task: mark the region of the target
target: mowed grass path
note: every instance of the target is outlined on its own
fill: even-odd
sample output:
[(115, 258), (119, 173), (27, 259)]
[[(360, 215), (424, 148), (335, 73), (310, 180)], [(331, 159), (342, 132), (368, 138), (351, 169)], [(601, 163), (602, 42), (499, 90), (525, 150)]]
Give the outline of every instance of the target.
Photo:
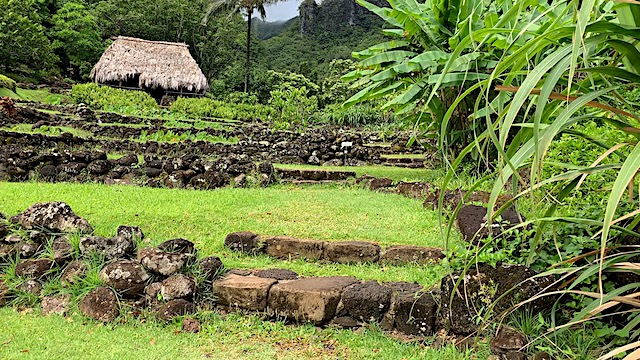
[[(382, 245), (407, 244), (441, 246), (437, 215), (422, 208), (421, 202), (396, 195), (377, 193), (358, 188), (331, 186), (298, 187), (292, 186), (277, 186), (264, 189), (222, 189), (214, 191), (175, 190), (93, 184), (0, 183), (0, 211), (10, 216), (20, 212), (35, 202), (62, 201), (69, 203), (76, 213), (88, 219), (98, 235), (113, 236), (118, 226), (123, 224), (140, 226), (153, 245), (171, 238), (182, 237), (194, 241), (203, 256), (215, 254), (230, 268), (289, 268), (305, 276), (348, 275), (382, 281), (416, 281), (427, 286), (437, 284), (445, 271), (439, 266), (383, 267), (379, 265), (341, 265), (278, 260), (263, 256), (254, 257), (235, 254), (224, 248), (223, 241), (228, 232), (246, 230), (263, 234), (284, 235), (333, 241), (344, 240), (360, 240), (375, 241)], [(196, 335), (179, 333), (180, 325), (174, 324), (165, 327), (158, 324), (129, 319), (127, 324), (101, 325), (74, 315), (70, 318), (55, 317), (43, 318), (38, 312), (22, 314), (10, 309), (0, 309), (0, 358), (97, 359), (172, 359), (176, 358), (193, 359), (207, 357), (223, 359), (291, 359), (295, 358), (346, 359), (445, 359), (484, 358), (460, 353), (451, 347), (436, 350), (420, 345), (399, 342), (372, 328), (356, 335), (352, 331), (328, 329), (320, 330), (309, 325), (293, 326), (263, 320), (256, 316), (229, 315), (225, 317), (211, 312), (202, 313), (203, 331)]]

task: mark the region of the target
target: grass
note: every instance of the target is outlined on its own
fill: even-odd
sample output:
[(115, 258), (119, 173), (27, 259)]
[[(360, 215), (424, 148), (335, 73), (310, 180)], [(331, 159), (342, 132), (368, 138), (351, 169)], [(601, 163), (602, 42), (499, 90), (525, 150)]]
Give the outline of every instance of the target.
[[(355, 171), (357, 176), (369, 175), (380, 178), (389, 178), (395, 181), (416, 182), (425, 182), (435, 184), (439, 184), (445, 175), (444, 169), (415, 169), (387, 166), (324, 166), (302, 165), (280, 164), (273, 165), (278, 168), (289, 169), (298, 169), (342, 171)], [(458, 178), (455, 179), (448, 185), (452, 188), (468, 188), (475, 182), (474, 178), (465, 173), (460, 173)]]
[(481, 354), (463, 353), (450, 346), (436, 350), (414, 344), (400, 342), (383, 335), (377, 330), (356, 334), (351, 331), (330, 329), (319, 330), (310, 325), (288, 326), (282, 323), (265, 321), (254, 315), (230, 314), (224, 318), (217, 313), (201, 312), (202, 329), (199, 334), (182, 334), (179, 322), (163, 325), (151, 321), (143, 323), (137, 320), (129, 320), (126, 325), (103, 325), (74, 316), (64, 318), (59, 316), (43, 317), (37, 313), (20, 313), (4, 307), (0, 312), (3, 325), (0, 329), (0, 356), (4, 359), (162, 359), (200, 359), (204, 358), (225, 359), (295, 359), (306, 358), (329, 359), (462, 359), (483, 358)]
[[(436, 284), (445, 271), (439, 266), (382, 267), (378, 265), (339, 265), (276, 260), (265, 256), (240, 256), (225, 249), (222, 242), (226, 234), (233, 231), (247, 230), (264, 234), (285, 235), (334, 241), (351, 239), (374, 241), (382, 245), (407, 244), (439, 246), (441, 242), (435, 213), (423, 209), (419, 201), (390, 194), (376, 193), (356, 188), (332, 186), (298, 187), (289, 185), (258, 189), (223, 189), (211, 191), (176, 190), (87, 184), (0, 183), (1, 211), (8, 215), (18, 213), (35, 202), (48, 201), (65, 201), (81, 216), (86, 217), (99, 235), (114, 236), (118, 224), (139, 225), (154, 244), (172, 238), (183, 237), (194, 241), (204, 257), (216, 253), (230, 268), (261, 268), (282, 267), (291, 269), (303, 275), (352, 275), (362, 279), (373, 279), (387, 281), (417, 281), (427, 286)], [(478, 352), (463, 354), (451, 346), (436, 350), (423, 345), (394, 340), (376, 329), (369, 329), (357, 334), (346, 330), (318, 329), (310, 325), (294, 326), (262, 320), (258, 315), (220, 314), (203, 311), (198, 315), (203, 321), (203, 331), (199, 334), (182, 334), (177, 323), (164, 327), (154, 322), (120, 317), (121, 324), (103, 326), (74, 315), (68, 318), (54, 316), (45, 318), (36, 313), (0, 309), (0, 358), (99, 359), (139, 358), (172, 359), (177, 357), (191, 359), (207, 357), (225, 359), (285, 359), (308, 358), (331, 359), (485, 359)]]
[(0, 87), (0, 97), (8, 97), (16, 99), (20, 97), (14, 92), (7, 88), (4, 88)]
[(143, 188), (130, 186), (110, 186), (90, 184), (4, 183), (0, 187), (0, 196), (3, 200), (0, 210), (8, 215), (20, 212), (35, 202), (50, 201), (65, 201), (80, 215), (88, 219), (99, 235), (113, 236), (119, 225), (138, 225), (154, 243), (180, 237), (194, 241), (204, 254), (215, 254), (221, 256), (228, 267), (251, 268), (286, 267), (305, 275), (352, 275), (359, 278), (389, 281), (416, 281), (428, 286), (438, 283), (443, 270), (438, 266), (424, 268), (419, 266), (383, 268), (376, 264), (354, 265), (328, 264), (321, 266), (303, 261), (279, 261), (266, 256), (250, 257), (240, 256), (224, 248), (223, 241), (227, 234), (234, 231), (251, 231), (262, 234), (290, 236), (331, 241), (348, 240), (374, 241), (383, 246), (401, 244), (443, 247), (436, 212), (424, 210), (420, 202), (397, 195), (376, 193), (361, 189), (332, 186), (299, 187), (291, 186), (272, 187), (265, 189), (223, 189), (212, 191)]

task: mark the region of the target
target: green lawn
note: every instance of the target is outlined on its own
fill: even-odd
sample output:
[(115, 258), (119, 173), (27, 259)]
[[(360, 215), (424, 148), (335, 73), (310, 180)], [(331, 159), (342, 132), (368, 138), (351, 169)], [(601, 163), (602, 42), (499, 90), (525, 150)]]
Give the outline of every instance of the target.
[(346, 240), (374, 241), (382, 245), (408, 244), (439, 247), (443, 246), (436, 212), (423, 209), (420, 201), (396, 195), (371, 192), (363, 189), (333, 186), (279, 186), (262, 189), (222, 189), (214, 191), (202, 191), (144, 188), (129, 186), (108, 186), (95, 184), (0, 183), (0, 211), (11, 215), (20, 212), (35, 202), (48, 201), (65, 201), (80, 215), (87, 218), (101, 236), (114, 236), (118, 225), (139, 225), (154, 244), (173, 238), (182, 237), (194, 241), (204, 254), (215, 254), (221, 256), (228, 267), (251, 268), (286, 267), (305, 275), (352, 275), (363, 279), (416, 281), (426, 285), (438, 283), (442, 271), (438, 265), (425, 268), (417, 266), (384, 268), (377, 265), (348, 265), (328, 264), (320, 266), (304, 261), (279, 261), (266, 256), (251, 257), (241, 256), (224, 248), (223, 240), (228, 233), (236, 231), (251, 231), (262, 234), (290, 236), (331, 241)]
[[(329, 240), (361, 240), (376, 241), (382, 245), (405, 244), (441, 246), (436, 213), (422, 209), (420, 201), (350, 187), (326, 186), (302, 187), (280, 186), (263, 189), (224, 189), (213, 191), (174, 190), (92, 184), (0, 183), (0, 211), (11, 216), (38, 201), (66, 201), (80, 215), (88, 219), (99, 235), (113, 236), (119, 224), (140, 225), (153, 244), (175, 237), (184, 237), (195, 242), (203, 255), (217, 254), (230, 268), (259, 268), (282, 267), (291, 269), (307, 276), (336, 275), (352, 275), (362, 279), (374, 279), (384, 281), (417, 281), (428, 286), (436, 284), (445, 271), (441, 266), (382, 267), (378, 265), (344, 265), (275, 260), (265, 256), (253, 257), (237, 255), (223, 248), (223, 238), (231, 231), (248, 230), (264, 234), (283, 235)], [(177, 333), (179, 326), (174, 324), (164, 328), (157, 324), (122, 318), (127, 324), (101, 326), (74, 315), (68, 319), (57, 317), (44, 318), (37, 314), (17, 312), (4, 308), (0, 313), (0, 358), (67, 359), (96, 358), (163, 358), (282, 359), (296, 358), (359, 359), (443, 359), (484, 358), (460, 353), (451, 347), (437, 350), (418, 344), (409, 344), (394, 340), (375, 329), (356, 334), (351, 331), (328, 329), (321, 330), (309, 325), (290, 326), (277, 322), (263, 321), (257, 316), (230, 315), (225, 317), (215, 313), (199, 313), (203, 320), (203, 332), (197, 335)]]

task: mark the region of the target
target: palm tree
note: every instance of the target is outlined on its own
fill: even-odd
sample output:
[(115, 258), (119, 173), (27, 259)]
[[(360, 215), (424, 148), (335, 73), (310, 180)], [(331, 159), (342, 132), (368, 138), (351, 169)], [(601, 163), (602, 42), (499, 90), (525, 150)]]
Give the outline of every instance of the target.
[(224, 12), (229, 14), (229, 16), (244, 12), (247, 16), (247, 43), (246, 58), (245, 81), (244, 91), (248, 93), (249, 89), (250, 73), (251, 38), (252, 18), (254, 10), (255, 12), (256, 10), (264, 21), (266, 14), (265, 6), (276, 3), (279, 0), (211, 0), (202, 23), (206, 23), (210, 15), (214, 13), (220, 13)]

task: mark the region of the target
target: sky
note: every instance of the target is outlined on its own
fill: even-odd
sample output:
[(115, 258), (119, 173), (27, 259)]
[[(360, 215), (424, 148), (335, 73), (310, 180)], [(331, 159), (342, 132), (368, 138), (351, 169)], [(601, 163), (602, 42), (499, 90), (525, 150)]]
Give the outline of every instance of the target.
[(271, 5), (266, 8), (266, 21), (270, 22), (288, 20), (294, 17), (298, 16), (298, 8), (301, 0), (287, 0)]

